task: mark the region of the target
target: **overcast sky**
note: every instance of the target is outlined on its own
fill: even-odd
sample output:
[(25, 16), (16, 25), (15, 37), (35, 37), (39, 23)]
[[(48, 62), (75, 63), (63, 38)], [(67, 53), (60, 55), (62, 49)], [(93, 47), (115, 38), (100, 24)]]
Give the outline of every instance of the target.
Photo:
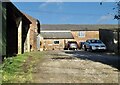
[(114, 6), (115, 8), (116, 6), (115, 2), (103, 2), (102, 6), (101, 4), (100, 6), (100, 2), (64, 2), (60, 1), (62, 2), (13, 2), (16, 7), (23, 12), (30, 15), (31, 16), (38, 19), (42, 24), (118, 24), (118, 21), (116, 20), (114, 20), (114, 15), (117, 13), (116, 10), (113, 10)]

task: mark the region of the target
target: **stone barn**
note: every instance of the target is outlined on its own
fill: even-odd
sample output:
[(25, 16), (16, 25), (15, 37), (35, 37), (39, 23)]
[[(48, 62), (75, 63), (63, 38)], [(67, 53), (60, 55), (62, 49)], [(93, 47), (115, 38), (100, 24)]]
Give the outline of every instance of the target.
[(66, 31), (67, 32), (63, 31), (65, 32), (55, 31), (53, 32), (41, 32), (41, 34), (43, 38), (43, 40), (41, 40), (41, 44), (43, 47), (42, 46), (43, 50), (63, 50), (67, 41), (73, 41), (73, 37), (71, 33), (72, 32)]
[(40, 41), (36, 40), (39, 38), (40, 32), (40, 24), (39, 20), (36, 19), (29, 15), (25, 14), (24, 14), (31, 22), (30, 27), (28, 32), (30, 33), (28, 33), (29, 35), (28, 34), (29, 38), (30, 47), (29, 51), (36, 51), (40, 49), (40, 45), (39, 47), (40, 43)]
[[(25, 43), (29, 44), (26, 41), (27, 38), (28, 40), (28, 36), (27, 36), (30, 24), (31, 24), (30, 20), (26, 19), (28, 18), (24, 16), (11, 2), (6, 2), (5, 4), (5, 1), (2, 5), (5, 10), (6, 15), (5, 13), (3, 17), (3, 18), (5, 17), (7, 18), (2, 20), (4, 20), (3, 25), (4, 25), (4, 22), (6, 26), (2, 26), (4, 27), (2, 28), (3, 30), (1, 31), (5, 34), (3, 34), (3, 38), (4, 48), (6, 48), (2, 51), (4, 51), (4, 54), (10, 55), (14, 55), (23, 53), (24, 52), (24, 48), (26, 47)], [(28, 46), (27, 49), (28, 51)]]
[[(84, 42), (88, 39), (100, 39), (99, 29), (111, 29), (117, 25), (80, 25), (64, 24), (50, 25), (46, 24), (48, 25), (41, 25), (41, 35), (43, 38), (44, 39), (40, 41), (43, 41), (42, 45), (44, 45), (40, 48), (43, 48), (47, 50), (58, 48), (60, 49), (64, 49), (65, 45), (65, 43), (67, 43), (69, 41), (76, 41), (80, 49), (81, 44), (79, 43)], [(69, 35), (70, 37), (71, 35), (70, 39), (66, 38), (65, 37)], [(60, 40), (59, 38), (60, 36)]]
[[(35, 43), (37, 43), (36, 38), (39, 34), (40, 32), (40, 24), (38, 20), (31, 17), (32, 16), (26, 15), (20, 11), (10, 2), (5, 2), (3, 3), (2, 4), (2, 23), (3, 21), (2, 26), (2, 51), (1, 55), (6, 56), (6, 55), (10, 56), (18, 54), (21, 54), (25, 52), (30, 52), (30, 47), (33, 51), (34, 50), (37, 48), (37, 44)], [(31, 47), (32, 45), (32, 49)], [(31, 37), (32, 36), (34, 37)]]

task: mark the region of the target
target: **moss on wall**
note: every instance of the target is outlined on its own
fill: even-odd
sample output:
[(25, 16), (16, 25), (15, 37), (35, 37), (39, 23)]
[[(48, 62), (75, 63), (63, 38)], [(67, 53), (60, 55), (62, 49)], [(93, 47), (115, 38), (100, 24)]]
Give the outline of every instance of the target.
[[(2, 15), (0, 15), (0, 56), (2, 53)], [(2, 3), (0, 1), (0, 13), (2, 13)]]
[(5, 55), (6, 55), (6, 3), (0, 3), (0, 9), (2, 13), (1, 17), (0, 15), (2, 23), (0, 24), (2, 25), (0, 31), (1, 29), (0, 33), (2, 36), (0, 38), (0, 47), (1, 45), (0, 50), (0, 54)]

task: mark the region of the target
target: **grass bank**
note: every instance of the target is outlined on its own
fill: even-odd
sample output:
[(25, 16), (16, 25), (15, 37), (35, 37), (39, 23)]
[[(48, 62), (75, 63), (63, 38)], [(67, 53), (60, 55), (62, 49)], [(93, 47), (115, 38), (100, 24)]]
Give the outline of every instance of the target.
[(37, 61), (38, 60), (45, 54), (41, 52), (29, 52), (31, 53), (26, 53), (12, 57), (5, 59), (5, 60), (1, 66), (0, 64), (0, 66), (2, 69), (0, 71), (2, 75), (2, 83), (25, 83), (29, 82), (28, 83), (32, 82), (32, 71), (34, 66)]

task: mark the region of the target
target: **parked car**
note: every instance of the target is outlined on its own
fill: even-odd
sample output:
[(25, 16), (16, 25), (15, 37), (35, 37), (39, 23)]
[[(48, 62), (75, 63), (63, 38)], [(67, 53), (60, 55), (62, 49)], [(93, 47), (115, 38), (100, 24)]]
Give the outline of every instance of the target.
[(80, 43), (80, 48), (78, 49), (82, 49), (84, 45), (85, 42), (80, 42), (79, 45)]
[(87, 39), (83, 46), (83, 48), (86, 52), (88, 49), (88, 51), (101, 50), (106, 50), (106, 46), (101, 40), (95, 39), (89, 39), (88, 41)]
[(67, 49), (72, 50), (70, 49), (77, 50), (78, 48), (78, 46), (76, 41), (68, 41), (68, 42), (65, 47)]

